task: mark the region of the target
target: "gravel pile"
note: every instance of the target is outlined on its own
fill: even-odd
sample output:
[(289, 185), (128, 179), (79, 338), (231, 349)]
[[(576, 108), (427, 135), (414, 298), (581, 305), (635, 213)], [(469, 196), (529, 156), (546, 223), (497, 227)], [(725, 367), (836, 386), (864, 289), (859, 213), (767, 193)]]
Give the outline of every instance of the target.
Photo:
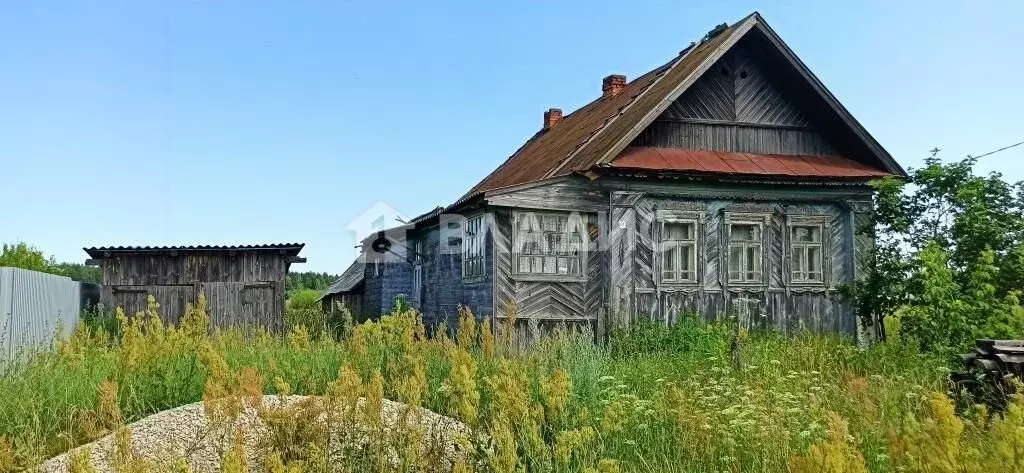
[[(233, 446), (239, 431), (244, 436), (244, 449), (250, 471), (263, 471), (262, 466), (271, 431), (258, 414), (258, 409), (248, 405), (233, 423), (216, 423), (207, 418), (203, 403), (195, 403), (155, 414), (130, 425), (132, 448), (135, 457), (160, 470), (171, 470), (184, 459), (194, 473), (220, 472), (223, 455)], [(429, 451), (441, 459), (440, 469), (448, 469), (461, 450), (456, 446), (458, 437), (468, 437), (470, 430), (460, 422), (425, 409), (412, 411), (415, 415), (405, 415), (411, 411), (403, 404), (384, 399), (381, 416), (385, 432), (394, 431), (404, 419), (411, 425), (417, 421), (423, 433), (421, 452)], [(114, 473), (116, 442), (114, 433), (45, 461), (37, 471), (45, 473), (69, 473), (71, 460), (86, 450), (97, 473)], [(264, 396), (261, 408), (279, 410), (300, 405), (309, 398), (305, 396)], [(344, 430), (353, 426), (333, 425), (331, 439), (339, 438)], [(355, 442), (364, 443), (367, 439), (365, 435), (349, 435), (348, 438), (359, 437)], [(334, 463), (341, 459), (331, 458)], [(394, 462), (397, 456), (392, 452)]]

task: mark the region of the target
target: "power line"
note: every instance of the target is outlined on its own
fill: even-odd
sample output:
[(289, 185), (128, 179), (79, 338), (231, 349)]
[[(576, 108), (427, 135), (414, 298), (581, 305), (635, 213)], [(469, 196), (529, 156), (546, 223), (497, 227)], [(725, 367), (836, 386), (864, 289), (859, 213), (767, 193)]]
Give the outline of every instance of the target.
[(986, 153), (975, 156), (967, 156), (977, 159), (984, 157), (1004, 151), (1024, 144), (1024, 140), (1004, 147)]

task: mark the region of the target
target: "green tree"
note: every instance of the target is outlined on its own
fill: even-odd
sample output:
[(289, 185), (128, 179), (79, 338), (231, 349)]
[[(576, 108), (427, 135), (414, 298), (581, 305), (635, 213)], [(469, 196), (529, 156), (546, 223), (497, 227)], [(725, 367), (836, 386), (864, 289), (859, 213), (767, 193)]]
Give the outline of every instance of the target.
[(912, 170), (908, 183), (893, 178), (875, 182), (875, 210), (872, 226), (859, 230), (875, 236), (875, 249), (867, 256), (865, 278), (847, 289), (855, 298), (858, 313), (865, 323), (877, 323), (884, 315), (901, 317), (901, 330), (928, 350), (962, 347), (981, 337), (1024, 337), (1024, 308), (1020, 306), (1021, 290), (1024, 286), (1024, 183), (1006, 183), (998, 172), (981, 177), (973, 172), (977, 159), (969, 157), (958, 162), (943, 163), (934, 152), (921, 169)]
[(100, 284), (102, 277), (102, 269), (95, 266), (87, 266), (83, 264), (62, 262), (55, 265), (56, 270), (59, 270), (61, 274), (71, 278), (76, 281)]
[(57, 263), (53, 257), (48, 257), (39, 249), (25, 242), (19, 242), (11, 244), (3, 244), (0, 248), (0, 266), (14, 267), (60, 275), (69, 277), (76, 281), (94, 283), (101, 283), (101, 269), (97, 267), (86, 266), (79, 263)]
[(328, 288), (339, 276), (327, 273), (307, 272), (289, 272), (286, 281), (286, 294), (291, 295), (298, 291), (307, 290), (322, 291)]
[(61, 274), (59, 270), (55, 268), (55, 262), (52, 258), (48, 259), (43, 252), (32, 246), (24, 242), (17, 242), (19, 243), (9, 244), (5, 243), (0, 246), (0, 266), (14, 267), (29, 270)]

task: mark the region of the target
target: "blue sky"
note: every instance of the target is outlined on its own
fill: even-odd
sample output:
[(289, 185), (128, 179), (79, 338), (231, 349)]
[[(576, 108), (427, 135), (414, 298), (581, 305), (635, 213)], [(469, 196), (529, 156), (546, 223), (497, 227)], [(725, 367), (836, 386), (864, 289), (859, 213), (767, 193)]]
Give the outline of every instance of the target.
[[(82, 246), (117, 244), (181, 244), (304, 241), (309, 262), (294, 269), (340, 272), (355, 254), (345, 225), (379, 200), (410, 216), (456, 199), (538, 129), (546, 107), (573, 109), (597, 97), (603, 76), (621, 72), (632, 78), (660, 64), (718, 23), (736, 21), (756, 8), (840, 100), (904, 166), (918, 165), (929, 149), (938, 146), (949, 160), (1024, 140), (1023, 43), (1018, 30), (1024, 2), (920, 2), (862, 1), (835, 6), (819, 2), (466, 2), (299, 2), (295, 1), (37, 2), (4, 3), (0, 26), (0, 241), (26, 240), (61, 260), (82, 261)], [(985, 158), (981, 170), (999, 170), (1012, 180), (1024, 179), (1024, 146)]]

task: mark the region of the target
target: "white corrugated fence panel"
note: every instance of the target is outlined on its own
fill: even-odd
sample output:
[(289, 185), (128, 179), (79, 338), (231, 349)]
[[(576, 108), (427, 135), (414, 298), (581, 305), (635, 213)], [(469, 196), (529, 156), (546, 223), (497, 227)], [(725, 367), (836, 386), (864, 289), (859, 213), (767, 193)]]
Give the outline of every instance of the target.
[(11, 318), (13, 299), (13, 268), (0, 267), (0, 358), (8, 357), (11, 352)]
[(60, 328), (67, 333), (77, 325), (80, 308), (80, 291), (78, 283), (66, 277), (15, 268), (0, 268), (0, 326), (3, 330), (0, 343), (0, 356), (8, 356), (24, 350), (49, 346)]

